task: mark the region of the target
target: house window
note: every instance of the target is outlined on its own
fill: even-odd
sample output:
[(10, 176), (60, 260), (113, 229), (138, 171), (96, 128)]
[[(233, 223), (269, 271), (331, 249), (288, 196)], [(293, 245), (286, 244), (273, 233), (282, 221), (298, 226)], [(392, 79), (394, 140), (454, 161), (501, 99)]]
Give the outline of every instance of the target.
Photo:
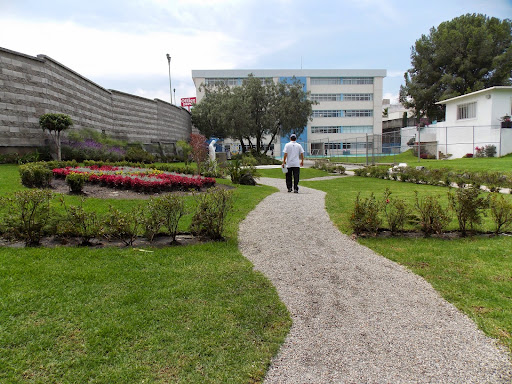
[(373, 133), (373, 126), (343, 126), (342, 133)]
[(461, 104), (457, 106), (457, 120), (476, 118), (476, 102), (472, 102), (472, 103)]
[(326, 150), (330, 150), (341, 149), (342, 144), (340, 143), (324, 143), (324, 149)]

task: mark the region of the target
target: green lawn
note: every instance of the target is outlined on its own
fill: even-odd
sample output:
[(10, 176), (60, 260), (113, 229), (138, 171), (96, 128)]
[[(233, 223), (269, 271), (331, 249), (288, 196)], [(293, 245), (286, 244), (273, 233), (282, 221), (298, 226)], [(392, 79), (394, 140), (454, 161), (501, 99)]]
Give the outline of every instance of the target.
[[(238, 224), (255, 205), (275, 189), (263, 186), (252, 187), (242, 186), (235, 189), (235, 206), (228, 219), (226, 230), (227, 241), (182, 247), (152, 248), (127, 247), (95, 249), (70, 247), (46, 248), (0, 248), (0, 383), (62, 383), (66, 382), (123, 383), (260, 383), (271, 360), (276, 353), (291, 325), (289, 314), (268, 280), (253, 269), (252, 264), (239, 253), (237, 241)], [(0, 166), (0, 196), (21, 188), (16, 166)], [(141, 201), (87, 199), (88, 209), (106, 210), (109, 203), (122, 210)], [(76, 197), (65, 197), (68, 202), (75, 201)]]
[[(490, 158), (464, 158), (449, 160), (432, 160), (422, 159), (418, 161), (418, 158), (413, 155), (411, 150), (410, 150), (395, 156), (390, 156), (376, 157), (376, 164), (406, 163), (410, 166), (424, 166), (428, 168), (448, 168), (460, 171), (470, 170), (475, 171), (491, 171), (512, 172), (512, 155)], [(334, 157), (330, 158), (331, 162), (361, 163), (365, 164), (367, 158)]]
[[(330, 174), (322, 170), (310, 168), (301, 168), (300, 173), (300, 180), (304, 180), (313, 178), (317, 177), (321, 177), (330, 175)], [(258, 169), (259, 175), (263, 177), (276, 178), (280, 178), (285, 180), (285, 175), (280, 168), (271, 168), (269, 169)]]
[[(512, 237), (506, 236), (488, 238), (478, 237), (449, 240), (436, 239), (376, 238), (358, 238), (359, 242), (380, 254), (409, 268), (415, 273), (424, 277), (441, 295), (474, 320), (482, 330), (490, 336), (498, 339), (512, 351)], [(392, 196), (400, 196), (412, 205), (415, 191), (422, 195), (430, 194), (439, 195), (441, 203), (446, 207), (447, 199), (447, 188), (411, 184), (385, 180), (355, 177), (323, 181), (305, 181), (302, 185), (326, 191), (326, 207), (332, 220), (343, 233), (351, 234), (348, 219), (353, 209), (355, 197), (359, 191), (362, 196), (368, 196), (372, 192), (380, 199), (385, 189), (389, 188), (392, 192)], [(483, 229), (490, 229), (491, 223), (489, 218), (484, 219)], [(457, 228), (455, 218), (450, 225), (451, 230)], [(512, 196), (506, 194), (505, 197), (512, 200)]]

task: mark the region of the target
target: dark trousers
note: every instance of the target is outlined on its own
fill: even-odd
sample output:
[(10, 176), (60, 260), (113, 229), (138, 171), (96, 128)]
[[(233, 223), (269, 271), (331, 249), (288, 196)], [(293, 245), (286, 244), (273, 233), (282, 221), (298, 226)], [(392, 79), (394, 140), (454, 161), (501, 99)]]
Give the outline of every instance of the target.
[(300, 171), (300, 167), (290, 167), (289, 166), (288, 171), (286, 174), (286, 183), (288, 190), (292, 190), (292, 175), (293, 177), (293, 189), (298, 192), (299, 177)]

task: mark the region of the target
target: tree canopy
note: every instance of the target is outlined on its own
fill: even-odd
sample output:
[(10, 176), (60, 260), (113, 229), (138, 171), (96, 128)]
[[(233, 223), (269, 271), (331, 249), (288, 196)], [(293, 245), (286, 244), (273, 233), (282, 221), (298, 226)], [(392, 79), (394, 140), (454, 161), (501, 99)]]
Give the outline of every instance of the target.
[(437, 102), (493, 86), (510, 85), (512, 76), (512, 22), (508, 19), (502, 20), (480, 14), (467, 14), (442, 23), (436, 28), (431, 28), (429, 35), (422, 35), (411, 49), (411, 60), (412, 68), (405, 73), (405, 86), (400, 86), (400, 101), (404, 106), (414, 109), (417, 117), (425, 115), (431, 119), (439, 119), (444, 117), (444, 107), (434, 104)]
[[(267, 150), (278, 135), (287, 135), (293, 132), (300, 136), (312, 113), (312, 101), (308, 99), (301, 82), (294, 78), (289, 83), (283, 82), (277, 84), (270, 80), (266, 81), (250, 75), (240, 86), (231, 88), (223, 85), (214, 87), (204, 87), (205, 95), (192, 111), (192, 121), (202, 134), (208, 137), (228, 137), (240, 142), (243, 149), (245, 145), (254, 145), (259, 153), (266, 145)], [(265, 135), (271, 136), (268, 143), (263, 142)], [(255, 144), (251, 141), (255, 139)]]

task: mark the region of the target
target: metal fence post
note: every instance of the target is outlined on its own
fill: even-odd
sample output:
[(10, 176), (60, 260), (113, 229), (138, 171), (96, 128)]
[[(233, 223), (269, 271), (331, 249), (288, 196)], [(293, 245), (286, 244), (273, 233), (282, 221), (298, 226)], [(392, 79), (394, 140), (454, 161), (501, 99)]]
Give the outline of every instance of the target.
[(421, 156), (421, 133), (419, 125), (417, 128), (418, 134), (418, 162), (420, 162)]
[(368, 135), (366, 132), (366, 147), (365, 145), (366, 149), (366, 164), (368, 167)]

